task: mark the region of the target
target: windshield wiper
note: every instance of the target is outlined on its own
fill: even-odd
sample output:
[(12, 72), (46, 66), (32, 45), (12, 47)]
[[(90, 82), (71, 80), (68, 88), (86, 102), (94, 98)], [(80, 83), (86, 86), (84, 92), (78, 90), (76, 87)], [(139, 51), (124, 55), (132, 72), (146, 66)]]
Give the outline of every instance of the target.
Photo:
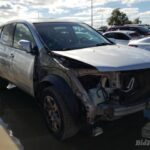
[(61, 51), (65, 51), (70, 50), (79, 49), (91, 47), (98, 46), (110, 45), (114, 45), (111, 43), (99, 43), (95, 45), (92, 45), (84, 47), (72, 47), (68, 48), (70, 47), (66, 48), (58, 49)]

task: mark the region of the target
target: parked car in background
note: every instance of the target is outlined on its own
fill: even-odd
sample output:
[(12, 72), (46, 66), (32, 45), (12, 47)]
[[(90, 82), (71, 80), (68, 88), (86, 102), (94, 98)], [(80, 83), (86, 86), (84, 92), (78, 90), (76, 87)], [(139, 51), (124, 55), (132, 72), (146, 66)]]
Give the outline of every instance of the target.
[(113, 44), (107, 39), (89, 26), (83, 23), (54, 20), (47, 22), (30, 22), (17, 20), (19, 21), (15, 21), (9, 22), (0, 26), (0, 88), (6, 88), (8, 83), (12, 83), (27, 93), (36, 98), (37, 102), (42, 110), (46, 122), (52, 134), (59, 139), (66, 139), (76, 134), (81, 129), (85, 128), (96, 136), (103, 133), (103, 129), (98, 122), (115, 120), (123, 117), (146, 109), (150, 107), (150, 52), (146, 51), (137, 50), (137, 48), (118, 45)]
[(138, 26), (143, 27), (149, 29), (150, 25), (146, 24), (127, 24), (123, 26)]
[(144, 49), (149, 50), (150, 50), (150, 37), (145, 37), (147, 38), (143, 38), (138, 40), (131, 40), (128, 45), (131, 46), (132, 46)]
[(110, 31), (103, 34), (104, 36), (113, 42), (117, 44), (119, 44), (128, 45), (128, 44), (131, 39), (135, 39), (140, 38), (140, 35), (134, 31), (124, 31), (118, 30), (116, 31)]
[(108, 31), (112, 31), (121, 30), (129, 30), (127, 31), (131, 30), (129, 31), (134, 31), (138, 33), (143, 36), (147, 36), (150, 35), (150, 32), (148, 28), (147, 30), (147, 28), (135, 25), (127, 25), (125, 26), (115, 26), (108, 28), (107, 32)]
[(148, 29), (150, 29), (150, 25), (146, 24), (139, 24), (139, 26), (144, 27)]
[(102, 34), (104, 33), (102, 29), (96, 29), (96, 31)]
[(106, 26), (101, 26), (100, 28), (96, 29), (98, 32), (103, 33), (107, 31), (108, 27)]

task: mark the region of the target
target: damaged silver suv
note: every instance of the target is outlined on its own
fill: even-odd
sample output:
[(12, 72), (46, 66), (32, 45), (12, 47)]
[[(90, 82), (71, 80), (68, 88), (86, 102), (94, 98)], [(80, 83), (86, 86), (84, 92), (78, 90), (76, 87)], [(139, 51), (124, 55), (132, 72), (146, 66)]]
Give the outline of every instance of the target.
[(5, 88), (8, 83), (12, 83), (24, 91), (36, 98), (43, 112), (45, 119), (50, 130), (54, 136), (60, 139), (65, 139), (74, 135), (81, 129), (89, 126), (93, 131), (95, 135), (102, 133), (102, 128), (101, 130), (95, 127), (98, 121), (118, 119), (122, 117), (145, 109), (150, 105), (150, 52), (144, 50), (123, 46), (113, 44), (93, 29), (84, 23), (59, 21), (43, 22), (37, 22), (31, 23), (24, 21), (14, 21), (0, 26), (0, 88)]

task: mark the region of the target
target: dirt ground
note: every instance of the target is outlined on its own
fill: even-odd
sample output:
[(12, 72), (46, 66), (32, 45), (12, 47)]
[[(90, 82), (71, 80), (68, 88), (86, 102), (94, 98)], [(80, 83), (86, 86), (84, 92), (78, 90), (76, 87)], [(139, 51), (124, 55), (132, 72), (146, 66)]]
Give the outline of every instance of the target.
[(13, 90), (0, 91), (0, 118), (7, 124), (9, 129), (17, 139), (19, 139), (21, 143), (25, 150), (104, 150), (102, 149), (109, 150), (113, 149), (118, 150), (132, 150), (136, 149), (143, 150), (149, 150), (150, 146), (136, 146), (136, 140), (142, 140), (141, 134), (141, 130), (144, 125), (149, 121), (144, 118), (142, 112), (129, 116), (123, 118), (119, 120), (112, 122), (107, 122), (103, 123), (104, 129), (104, 134), (97, 137), (93, 138), (82, 133), (77, 134), (76, 136), (67, 140), (63, 142), (58, 141), (52, 137), (47, 128), (45, 122), (39, 109), (34, 99), (16, 88), (12, 89)]

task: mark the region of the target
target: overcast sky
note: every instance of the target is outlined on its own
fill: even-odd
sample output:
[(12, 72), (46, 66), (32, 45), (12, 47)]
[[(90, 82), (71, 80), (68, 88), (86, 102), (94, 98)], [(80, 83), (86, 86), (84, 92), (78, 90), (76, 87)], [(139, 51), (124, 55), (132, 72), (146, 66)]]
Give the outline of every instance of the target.
[[(90, 24), (90, 12), (91, 0), (0, 0), (0, 23), (15, 19), (35, 19), (39, 17), (40, 18), (59, 18), (77, 20), (83, 21)], [(97, 27), (101, 25), (105, 25), (106, 24), (106, 20), (110, 15), (113, 9), (115, 8), (119, 8), (128, 15), (131, 20), (132, 20), (138, 17), (144, 22), (142, 23), (150, 23), (150, 0), (93, 0), (94, 8), (94, 26)]]

